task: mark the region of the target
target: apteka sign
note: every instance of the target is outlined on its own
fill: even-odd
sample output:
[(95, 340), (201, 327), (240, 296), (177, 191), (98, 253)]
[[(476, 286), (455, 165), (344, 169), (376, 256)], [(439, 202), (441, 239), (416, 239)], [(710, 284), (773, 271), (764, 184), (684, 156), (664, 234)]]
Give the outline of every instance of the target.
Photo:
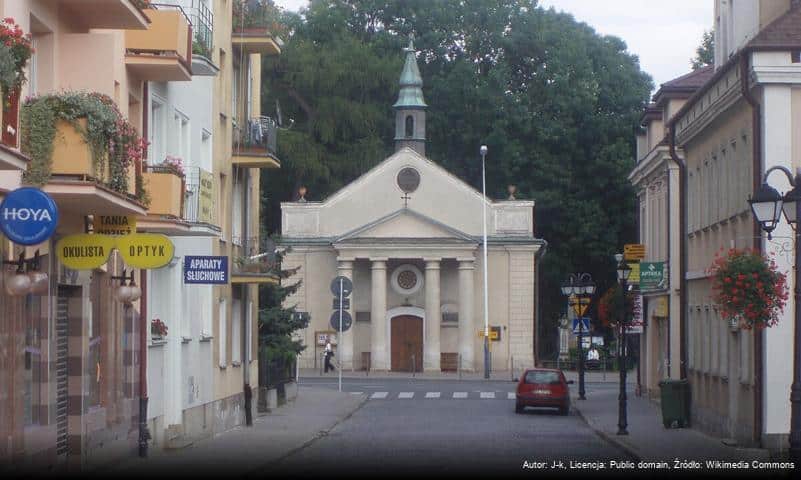
[(186, 256), (184, 259), (184, 284), (227, 284), (229, 279), (228, 276), (228, 256)]
[(58, 221), (58, 214), (57, 207), (53, 199), (46, 193), (38, 189), (30, 187), (25, 187), (10, 192), (0, 204), (0, 229), (5, 236), (15, 243), (22, 245), (37, 245), (49, 239), (55, 231)]

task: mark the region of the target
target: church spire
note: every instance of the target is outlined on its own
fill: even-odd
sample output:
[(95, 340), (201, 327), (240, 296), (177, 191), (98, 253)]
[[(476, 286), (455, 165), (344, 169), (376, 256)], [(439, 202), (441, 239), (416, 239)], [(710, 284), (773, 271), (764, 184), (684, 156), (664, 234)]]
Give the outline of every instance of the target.
[(427, 105), (424, 100), (422, 90), (423, 82), (418, 68), (413, 41), (413, 37), (411, 34), (408, 47), (403, 49), (406, 54), (405, 63), (399, 81), (400, 88), (398, 98), (393, 107), (396, 111), (396, 132), (395, 137), (396, 151), (407, 146), (413, 149), (422, 155), (425, 155), (425, 109)]

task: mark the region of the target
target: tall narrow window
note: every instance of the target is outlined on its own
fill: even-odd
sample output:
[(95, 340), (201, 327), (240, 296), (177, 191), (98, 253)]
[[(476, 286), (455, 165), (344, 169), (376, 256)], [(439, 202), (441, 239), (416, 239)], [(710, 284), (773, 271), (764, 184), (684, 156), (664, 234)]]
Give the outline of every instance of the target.
[(231, 241), (236, 245), (242, 245), (243, 241), (242, 237), (243, 233), (243, 197), (244, 193), (242, 169), (238, 169), (234, 171), (232, 194), (233, 194), (232, 213), (232, 222)]
[(150, 121), (150, 149), (149, 164), (157, 164), (163, 162), (166, 156), (165, 125), (165, 112), (166, 108), (164, 102), (154, 96), (151, 100)]
[(408, 115), (405, 120), (405, 137), (409, 138), (413, 137), (414, 131), (414, 119), (412, 115)]
[(242, 301), (237, 298), (232, 299), (231, 346), (231, 360), (233, 365), (241, 364), (242, 318)]
[(219, 334), (218, 338), (219, 350), (219, 367), (227, 367), (227, 323), (227, 301), (221, 297), (219, 305)]

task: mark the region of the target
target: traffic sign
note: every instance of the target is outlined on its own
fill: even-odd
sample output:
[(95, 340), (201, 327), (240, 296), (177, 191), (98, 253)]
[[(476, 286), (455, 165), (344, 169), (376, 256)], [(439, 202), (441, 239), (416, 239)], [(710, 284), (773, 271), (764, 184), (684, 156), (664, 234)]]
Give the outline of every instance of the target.
[(353, 290), (353, 286), (352, 282), (349, 278), (342, 276), (338, 276), (333, 279), (330, 288), (331, 291), (335, 297), (339, 297), (341, 290), (343, 297), (348, 297)]
[[(573, 319), (572, 325), (574, 334), (585, 333), (589, 333), (590, 323), (590, 317), (583, 317), (580, 319)], [(579, 320), (581, 320), (581, 324), (579, 324)], [(579, 329), (581, 325), (581, 330)]]
[(642, 260), (645, 258), (646, 248), (644, 244), (624, 244), (624, 259), (628, 261)]
[[(352, 318), (350, 314), (346, 311), (341, 312), (342, 318), (342, 326), (341, 330), (344, 332), (349, 330), (352, 324)], [(340, 330), (340, 311), (338, 310), (333, 312), (330, 318), (330, 323), (331, 327), (338, 331)]]
[(573, 309), (574, 313), (578, 316), (583, 316), (587, 309), (592, 299), (585, 297), (578, 298), (574, 295), (571, 295), (569, 299), (569, 304)]
[(341, 303), (340, 300), (337, 296), (333, 300), (333, 304), (332, 308), (336, 310), (340, 309), (340, 302), (341, 304), (342, 303), (342, 307), (345, 311), (346, 310), (350, 309), (350, 299), (348, 298), (344, 298), (342, 302)]

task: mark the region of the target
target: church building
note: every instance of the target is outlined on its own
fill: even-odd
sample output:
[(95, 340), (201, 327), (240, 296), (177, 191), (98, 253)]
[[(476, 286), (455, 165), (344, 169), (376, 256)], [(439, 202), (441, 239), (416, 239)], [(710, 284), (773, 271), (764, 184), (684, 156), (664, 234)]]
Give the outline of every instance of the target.
[[(426, 108), (414, 48), (410, 41), (401, 77), (398, 100), (393, 106), (396, 116), (395, 153), (322, 202), (300, 201), (282, 203), (282, 245), (289, 247), (282, 268), (300, 268), (288, 281), (303, 280), (300, 289), (285, 302), (310, 315), (310, 327), (298, 333), (307, 347), (300, 357), (300, 368), (320, 368), (326, 338), (330, 338), (336, 350), (336, 359), (345, 370), (404, 371), (479, 371), (483, 370), (484, 330), (484, 269), (488, 272), (488, 316), (490, 328), (490, 364), (493, 372), (534, 366), (535, 357), (537, 269), (547, 242), (534, 236), (534, 201), (513, 199), (494, 202), (426, 157)], [(353, 285), (346, 311), (353, 321), (339, 338), (338, 317), (330, 282), (339, 275), (349, 278)], [(483, 260), (482, 207), (487, 206), (487, 265)], [(481, 161), (477, 144), (475, 161)]]

